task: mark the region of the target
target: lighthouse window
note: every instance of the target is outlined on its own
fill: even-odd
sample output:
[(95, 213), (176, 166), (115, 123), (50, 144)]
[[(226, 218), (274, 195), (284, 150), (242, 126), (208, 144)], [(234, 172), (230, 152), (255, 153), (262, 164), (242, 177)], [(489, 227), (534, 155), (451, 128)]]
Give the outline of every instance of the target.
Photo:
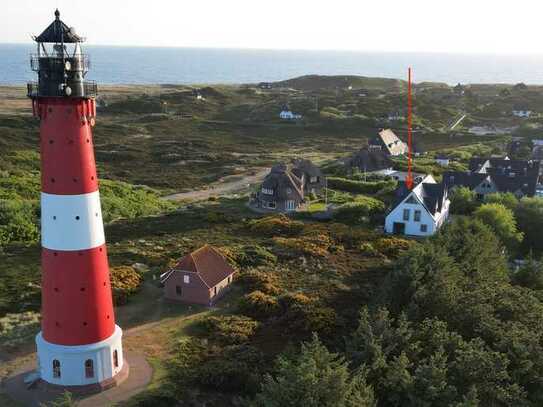
[(116, 350), (114, 350), (113, 354), (113, 358), (114, 366), (116, 369), (119, 365), (118, 356), (118, 351)]
[(60, 361), (56, 360), (53, 360), (53, 377), (56, 378), (60, 378), (61, 376), (61, 370)]
[(93, 378), (94, 376), (93, 360), (89, 359), (85, 361), (85, 377), (88, 378)]

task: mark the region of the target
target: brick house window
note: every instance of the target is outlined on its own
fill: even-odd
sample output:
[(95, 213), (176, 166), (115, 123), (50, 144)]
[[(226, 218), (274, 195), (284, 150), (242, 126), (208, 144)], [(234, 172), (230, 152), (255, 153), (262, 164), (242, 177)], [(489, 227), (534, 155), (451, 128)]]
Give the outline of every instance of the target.
[(403, 219), (404, 221), (408, 221), (410, 217), (410, 210), (408, 209), (404, 209), (403, 212)]
[(115, 349), (113, 353), (113, 357), (114, 367), (117, 368), (119, 366), (118, 353), (117, 349), (116, 351)]
[(421, 211), (419, 210), (415, 210), (414, 213), (414, 221), (416, 222), (420, 222), (421, 218)]
[(60, 378), (61, 376), (61, 368), (60, 361), (55, 359), (52, 363), (53, 369), (53, 377), (56, 378)]
[(93, 360), (89, 359), (88, 358), (85, 362), (85, 377), (88, 378), (92, 378), (94, 377), (94, 373)]
[(176, 294), (177, 296), (181, 296), (182, 294), (182, 287), (180, 285), (176, 285)]
[(183, 280), (185, 284), (189, 284), (190, 282), (190, 276), (186, 275), (184, 275), (183, 278)]

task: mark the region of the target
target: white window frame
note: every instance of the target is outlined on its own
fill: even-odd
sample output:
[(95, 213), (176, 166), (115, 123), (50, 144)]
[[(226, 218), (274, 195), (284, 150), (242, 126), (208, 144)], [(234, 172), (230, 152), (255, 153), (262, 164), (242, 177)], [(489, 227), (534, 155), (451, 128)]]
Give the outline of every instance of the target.
[(261, 190), (263, 194), (268, 195), (272, 195), (274, 194), (274, 190), (269, 188), (264, 188), (264, 186)]
[(190, 284), (190, 276), (188, 275), (184, 275), (183, 278), (183, 282), (186, 284)]
[(287, 210), (295, 210), (296, 208), (296, 204), (294, 200), (287, 200), (285, 205)]

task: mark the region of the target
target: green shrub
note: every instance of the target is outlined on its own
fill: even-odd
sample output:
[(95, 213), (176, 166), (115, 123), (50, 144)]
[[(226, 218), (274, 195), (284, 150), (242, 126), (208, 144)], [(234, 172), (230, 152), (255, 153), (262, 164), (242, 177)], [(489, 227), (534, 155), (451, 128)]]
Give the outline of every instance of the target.
[(143, 281), (143, 277), (132, 267), (128, 266), (119, 266), (110, 268), (110, 277), (113, 294), (113, 297), (115, 305), (123, 305), (127, 303), (130, 296), (138, 292)]
[(260, 377), (258, 372), (263, 363), (263, 356), (261, 352), (254, 347), (246, 345), (236, 345), (226, 347), (210, 357), (197, 368), (197, 380), (200, 385), (217, 391), (228, 392), (240, 392), (248, 394), (253, 393), (260, 380)]
[(395, 180), (373, 181), (366, 181), (368, 182), (354, 180), (345, 178), (335, 177), (327, 177), (328, 188), (336, 189), (353, 193), (368, 194), (374, 194), (386, 188), (395, 188), (397, 184)]
[(313, 233), (295, 238), (274, 237), (273, 240), (275, 244), (289, 254), (293, 252), (296, 254), (305, 254), (313, 256), (323, 257), (329, 254), (331, 248), (335, 245), (328, 234), (320, 233)]
[(481, 204), (477, 201), (475, 192), (466, 187), (460, 187), (458, 188), (454, 188), (451, 195), (451, 212), (455, 214), (466, 215), (470, 214)]
[(276, 315), (279, 310), (279, 305), (277, 299), (274, 297), (257, 290), (250, 293), (241, 298), (239, 305), (239, 309), (242, 314), (257, 318), (258, 319), (264, 319)]
[(40, 314), (35, 312), (26, 312), (18, 314), (6, 314), (4, 317), (0, 318), (0, 344), (4, 346), (12, 347), (20, 345), (30, 341), (40, 329)]
[(254, 244), (255, 245), (240, 246), (221, 248), (221, 251), (230, 259), (234, 262), (237, 267), (244, 268), (255, 267), (275, 264), (277, 261), (277, 257), (264, 247)]
[(0, 248), (3, 246), (13, 242), (30, 243), (37, 242), (39, 238), (38, 222), (37, 217), (37, 203), (32, 201), (21, 201), (14, 200), (10, 201), (4, 200), (0, 200)]
[(339, 222), (345, 223), (350, 225), (360, 223), (365, 223), (374, 222), (377, 220), (378, 216), (384, 214), (385, 206), (383, 202), (377, 199), (365, 196), (359, 196), (355, 202), (346, 203), (336, 210), (334, 214), (334, 219)]
[(414, 243), (414, 242), (405, 239), (394, 237), (386, 237), (378, 240), (374, 243), (374, 248), (380, 253), (388, 257), (393, 258), (397, 258), (401, 254), (410, 248)]
[(371, 243), (367, 242), (360, 244), (360, 252), (365, 255), (371, 257), (380, 257), (381, 253), (377, 250), (375, 248)]
[(261, 270), (249, 270), (241, 273), (238, 277), (237, 281), (245, 288), (252, 291), (260, 291), (270, 295), (277, 295), (281, 291), (280, 286), (280, 281), (278, 277), (274, 274), (266, 273)]
[(231, 316), (208, 317), (202, 321), (202, 326), (205, 328), (207, 336), (223, 344), (228, 345), (239, 344), (247, 342), (254, 334), (258, 328), (259, 324), (257, 321), (245, 316), (229, 315)]
[(278, 216), (270, 216), (250, 221), (248, 225), (251, 231), (262, 235), (271, 237), (273, 236), (282, 235), (293, 236), (298, 234), (302, 231), (304, 226), (302, 222), (292, 220), (283, 214)]

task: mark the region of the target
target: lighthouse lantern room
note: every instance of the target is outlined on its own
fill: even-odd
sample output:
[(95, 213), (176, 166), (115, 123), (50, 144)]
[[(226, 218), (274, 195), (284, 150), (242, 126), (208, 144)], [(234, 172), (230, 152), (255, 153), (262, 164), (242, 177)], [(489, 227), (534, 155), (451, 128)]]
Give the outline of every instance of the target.
[(60, 14), (57, 9), (53, 23), (40, 35), (34, 38), (37, 44), (37, 54), (31, 56), (31, 68), (38, 73), (38, 83), (28, 83), (28, 95), (32, 100), (33, 113), (40, 121), (41, 179), (42, 183), (41, 204), (42, 263), (42, 329), (36, 338), (39, 372), (42, 380), (53, 386), (91, 388), (102, 389), (116, 384), (120, 377), (126, 376), (128, 365), (124, 363), (121, 339), (122, 331), (115, 323), (108, 264), (93, 145), (92, 130), (96, 117), (95, 98), (97, 91), (95, 83), (85, 80), (90, 61), (81, 51), (82, 38), (60, 20)]

